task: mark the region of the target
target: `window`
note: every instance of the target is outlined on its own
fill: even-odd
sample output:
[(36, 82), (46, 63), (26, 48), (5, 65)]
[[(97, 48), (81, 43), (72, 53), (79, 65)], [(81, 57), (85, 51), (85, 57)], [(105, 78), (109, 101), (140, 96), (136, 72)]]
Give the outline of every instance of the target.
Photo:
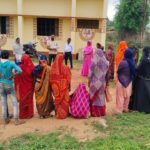
[(43, 18), (37, 18), (37, 35), (47, 36), (54, 35), (58, 36), (59, 32), (59, 19), (55, 19)]
[(88, 20), (78, 19), (77, 22), (77, 28), (83, 28), (94, 29), (98, 29), (99, 27), (99, 20)]
[(0, 34), (7, 34), (9, 29), (9, 17), (3, 16), (1, 16), (0, 19)]

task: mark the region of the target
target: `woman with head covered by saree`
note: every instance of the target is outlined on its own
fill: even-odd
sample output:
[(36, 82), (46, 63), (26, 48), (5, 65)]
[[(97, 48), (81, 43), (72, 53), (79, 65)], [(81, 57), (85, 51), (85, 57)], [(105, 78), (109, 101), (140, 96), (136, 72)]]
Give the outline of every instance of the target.
[(140, 62), (138, 66), (137, 67), (137, 75), (134, 82), (133, 89), (133, 93), (132, 98), (130, 102), (129, 109), (134, 110), (141, 112), (150, 113), (150, 46), (146, 46), (145, 48), (144, 46), (142, 57)]
[(106, 81), (105, 79), (107, 71), (108, 71), (109, 63), (106, 59), (104, 54), (100, 47), (98, 46), (100, 45), (98, 42), (97, 47), (93, 58), (91, 64), (89, 74), (89, 87), (91, 103), (91, 115), (94, 117), (104, 116), (106, 114), (105, 97), (105, 93)]
[(33, 71), (33, 75), (36, 77), (35, 90), (35, 94), (37, 110), (40, 117), (41, 118), (45, 118), (50, 117), (50, 113), (54, 110), (54, 107), (52, 93), (51, 86), (49, 81), (50, 77), (50, 68), (47, 63), (47, 59), (45, 55), (44, 54), (40, 54), (39, 57), (39, 65), (36, 66)]
[(71, 82), (71, 73), (69, 67), (68, 67), (63, 63), (64, 59), (63, 55), (59, 54), (60, 55), (57, 55), (55, 60), (53, 64), (52, 65), (50, 73), (50, 82), (52, 86), (52, 91), (55, 98), (55, 106), (56, 118), (59, 119), (65, 119), (69, 114), (69, 90), (68, 90), (70, 82)]
[(83, 76), (88, 76), (90, 66), (92, 57), (93, 57), (93, 52), (92, 41), (87, 41), (87, 45), (84, 49), (83, 54), (84, 52), (83, 64), (81, 74)]
[(116, 52), (116, 56), (115, 60), (116, 66), (116, 70), (117, 70), (119, 65), (121, 61), (124, 57), (124, 53), (127, 48), (128, 48), (127, 44), (125, 40), (124, 40), (119, 43), (118, 48)]
[(106, 58), (109, 62), (109, 68), (106, 76), (107, 82), (108, 84), (109, 81), (114, 79), (114, 66), (115, 68), (114, 64), (115, 62), (114, 61), (115, 57), (114, 50), (114, 45), (111, 41), (111, 43), (109, 43), (108, 48), (106, 50), (105, 54)]
[(33, 117), (34, 108), (33, 104), (33, 100), (34, 86), (32, 72), (34, 68), (34, 65), (31, 60), (29, 56), (25, 54), (21, 57), (21, 62), (19, 66), (22, 70), (22, 73), (16, 76), (15, 76), (14, 80), (15, 82), (15, 86), (17, 98), (19, 102), (19, 118), (22, 119), (28, 119)]
[(130, 98), (132, 91), (132, 81), (134, 80), (136, 73), (135, 69), (135, 65), (133, 55), (132, 49), (128, 48), (124, 53), (124, 58), (120, 63), (118, 67), (117, 75), (118, 77), (116, 91), (116, 113), (128, 112), (128, 107)]

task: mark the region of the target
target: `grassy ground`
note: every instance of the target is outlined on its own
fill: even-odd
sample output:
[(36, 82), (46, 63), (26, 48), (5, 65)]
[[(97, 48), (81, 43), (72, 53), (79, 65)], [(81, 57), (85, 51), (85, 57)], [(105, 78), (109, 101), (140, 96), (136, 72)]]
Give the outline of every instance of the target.
[(104, 128), (102, 125), (97, 122), (92, 123), (93, 128), (93, 132), (99, 132), (104, 134), (106, 136), (100, 137), (98, 137), (92, 141), (80, 142), (76, 139), (70, 135), (62, 135), (62, 133), (52, 133), (45, 135), (30, 134), (22, 135), (22, 136), (0, 144), (0, 150), (150, 150), (150, 118), (149, 114), (137, 113), (128, 113), (123, 115), (108, 116), (105, 118), (107, 122), (108, 126)]

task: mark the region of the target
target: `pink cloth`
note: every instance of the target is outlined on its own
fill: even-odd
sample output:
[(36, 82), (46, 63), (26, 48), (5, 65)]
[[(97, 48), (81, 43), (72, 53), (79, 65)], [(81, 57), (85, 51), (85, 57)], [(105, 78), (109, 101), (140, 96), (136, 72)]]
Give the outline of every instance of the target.
[(116, 87), (117, 85), (116, 90), (116, 109), (117, 113), (122, 113), (124, 111), (128, 111), (128, 107), (130, 98), (132, 91), (132, 82), (129, 84), (127, 88), (124, 88), (118, 80)]
[(70, 105), (70, 109), (71, 115), (77, 118), (87, 118), (90, 114), (90, 100), (88, 90), (87, 92), (85, 84), (82, 83), (81, 82), (75, 91), (72, 98), (71, 97)]
[(89, 41), (88, 40), (87, 45), (84, 49), (84, 56), (82, 69), (81, 74), (84, 76), (88, 76), (89, 69), (91, 64), (91, 60), (93, 56), (93, 50), (92, 43), (93, 42)]

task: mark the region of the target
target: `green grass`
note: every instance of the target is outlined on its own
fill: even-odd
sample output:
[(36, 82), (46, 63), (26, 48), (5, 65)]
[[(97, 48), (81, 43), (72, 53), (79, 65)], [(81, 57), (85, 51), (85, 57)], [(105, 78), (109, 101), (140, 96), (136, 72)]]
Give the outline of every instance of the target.
[(46, 135), (30, 134), (26, 134), (14, 139), (11, 139), (10, 141), (0, 144), (0, 150), (150, 150), (150, 116), (149, 114), (137, 113), (126, 113), (128, 114), (121, 115), (107, 116), (106, 119), (108, 124), (108, 128), (104, 128), (100, 123), (96, 122), (92, 124), (93, 128), (93, 132), (95, 130), (100, 133), (102, 133), (107, 136), (102, 137), (98, 137), (92, 141), (80, 142), (75, 138), (70, 135), (66, 135), (62, 136), (61, 133), (51, 133)]

